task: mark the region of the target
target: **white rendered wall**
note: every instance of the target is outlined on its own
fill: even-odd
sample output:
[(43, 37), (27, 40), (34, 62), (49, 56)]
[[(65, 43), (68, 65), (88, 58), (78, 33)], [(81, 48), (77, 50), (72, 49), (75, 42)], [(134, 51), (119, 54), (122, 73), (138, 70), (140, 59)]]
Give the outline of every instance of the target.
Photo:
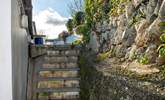
[(12, 56), (11, 51), (12, 51), (11, 48), (11, 0), (0, 0), (1, 4), (0, 2), (0, 13), (1, 11), (0, 16), (0, 100), (12, 100), (12, 67), (11, 58), (12, 60), (11, 54)]
[(19, 24), (20, 16), (20, 9), (18, 5), (17, 0), (0, 0), (1, 4), (0, 2), (0, 100), (26, 100), (26, 93), (27, 77), (28, 57), (28, 44), (27, 33), (25, 29), (20, 28), (20, 22)]
[(26, 100), (26, 95), (27, 81), (27, 77), (28, 59), (28, 35), (25, 29), (24, 29), (20, 27), (20, 21), (21, 15), (20, 4), (19, 6), (17, 0), (11, 0), (11, 10), (12, 8), (11, 15), (11, 29), (12, 51), (12, 70), (13, 88), (13, 100)]

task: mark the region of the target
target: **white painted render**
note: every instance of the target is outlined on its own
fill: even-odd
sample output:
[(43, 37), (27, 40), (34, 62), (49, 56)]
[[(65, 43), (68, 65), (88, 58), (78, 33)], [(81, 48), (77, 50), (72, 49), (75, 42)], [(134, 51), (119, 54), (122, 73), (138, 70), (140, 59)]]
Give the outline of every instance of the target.
[(17, 0), (11, 0), (11, 28), (12, 46), (12, 69), (13, 89), (13, 100), (26, 100), (26, 95), (27, 81), (27, 77), (28, 59), (28, 34), (25, 29), (21, 28), (20, 21), (21, 23), (21, 13), (20, 4), (19, 6)]
[(17, 0), (0, 0), (1, 1), (0, 6), (0, 50), (0, 100), (26, 100), (26, 93), (27, 77), (28, 57), (28, 41), (27, 34), (26, 30), (20, 27), (20, 10)]
[(1, 4), (0, 2), (0, 13), (1, 11), (0, 16), (0, 100), (12, 100), (12, 55), (11, 50), (12, 52), (11, 43), (11, 0), (0, 0)]

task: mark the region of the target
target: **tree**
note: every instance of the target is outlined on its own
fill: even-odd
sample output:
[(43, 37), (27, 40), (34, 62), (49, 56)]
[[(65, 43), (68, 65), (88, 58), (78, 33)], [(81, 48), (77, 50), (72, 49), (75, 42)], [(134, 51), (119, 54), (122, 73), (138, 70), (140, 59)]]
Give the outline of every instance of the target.
[(76, 30), (76, 34), (82, 35), (83, 36), (83, 40), (84, 42), (88, 42), (90, 38), (89, 34), (90, 32), (90, 26), (89, 28), (87, 24), (83, 24), (78, 26), (77, 26)]
[(68, 30), (68, 32), (73, 33), (73, 27), (74, 29), (73, 23), (73, 19), (69, 19), (66, 24), (66, 26)]
[(76, 12), (73, 18), (74, 24), (76, 26), (77, 26), (83, 23), (85, 18), (85, 13), (81, 11), (77, 11), (79, 12)]

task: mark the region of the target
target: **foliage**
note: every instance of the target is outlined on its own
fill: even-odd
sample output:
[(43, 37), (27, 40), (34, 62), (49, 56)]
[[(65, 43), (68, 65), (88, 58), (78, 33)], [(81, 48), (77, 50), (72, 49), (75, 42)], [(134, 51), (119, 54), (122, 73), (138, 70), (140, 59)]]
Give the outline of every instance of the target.
[(161, 44), (158, 48), (157, 52), (158, 51), (159, 52), (159, 56), (161, 56), (165, 55), (165, 44)]
[(160, 38), (161, 42), (165, 43), (165, 33), (161, 35)]
[(48, 92), (44, 92), (39, 94), (42, 96), (49, 96), (50, 93)]
[(131, 0), (111, 0), (110, 5), (111, 8), (110, 15), (115, 17), (121, 15), (119, 14), (123, 14), (125, 11), (125, 5), (123, 5), (129, 1)]
[(161, 22), (160, 25), (164, 27), (165, 27), (165, 22)]
[(139, 61), (139, 63), (143, 64), (144, 65), (149, 63), (149, 60), (147, 56), (146, 55), (142, 55)]
[(76, 12), (73, 18), (74, 26), (77, 26), (83, 23), (84, 21), (85, 16), (84, 12), (80, 11), (78, 12)]
[(69, 32), (72, 33), (73, 31), (73, 20), (71, 19), (69, 19), (66, 24), (66, 26)]
[(93, 17), (97, 10), (97, 8), (98, 4), (95, 3), (98, 3), (93, 0), (85, 0), (85, 9), (86, 19), (86, 23), (90, 24), (89, 25), (90, 27), (93, 21)]
[(96, 58), (95, 61), (98, 62), (102, 61), (111, 56), (112, 52), (113, 51), (109, 51), (107, 52), (99, 54)]
[(82, 25), (77, 26), (76, 31), (77, 34), (82, 35), (83, 35), (89, 31), (89, 29), (86, 24), (82, 24)]
[(161, 21), (160, 26), (162, 26), (162, 32), (165, 33), (165, 21), (163, 22), (162, 23)]
[(76, 30), (76, 34), (82, 35), (83, 37), (83, 39), (82, 39), (84, 43), (85, 43), (89, 42), (90, 36), (89, 37), (90, 31), (90, 26), (89, 28), (87, 24), (83, 24), (78, 26), (77, 26)]
[(110, 10), (110, 4), (109, 6), (110, 0), (85, 0), (85, 8), (86, 18), (86, 22), (90, 24), (93, 23), (94, 24), (96, 22), (101, 21), (101, 19), (107, 19), (108, 17), (108, 15), (107, 15)]
[(77, 40), (73, 42), (73, 45), (81, 45), (82, 43), (82, 41), (81, 40)]
[(163, 33), (160, 37), (160, 42), (161, 40), (162, 44), (161, 43), (157, 50), (159, 52), (159, 56), (164, 56), (165, 54), (165, 22), (161, 22), (160, 24), (163, 28)]

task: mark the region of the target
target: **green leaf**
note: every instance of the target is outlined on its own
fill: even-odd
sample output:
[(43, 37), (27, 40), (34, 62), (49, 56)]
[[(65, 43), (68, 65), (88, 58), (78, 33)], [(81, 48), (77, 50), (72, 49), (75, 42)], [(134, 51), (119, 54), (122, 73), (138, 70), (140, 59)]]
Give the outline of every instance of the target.
[[(165, 42), (165, 34), (162, 34), (160, 37), (161, 42)], [(164, 31), (165, 31), (165, 30), (164, 29)]]
[(165, 27), (165, 22), (161, 22), (160, 25)]
[(165, 33), (165, 30), (162, 30), (163, 33)]
[(159, 54), (160, 56), (164, 56), (165, 54), (165, 48), (161, 48), (160, 50), (159, 48)]

